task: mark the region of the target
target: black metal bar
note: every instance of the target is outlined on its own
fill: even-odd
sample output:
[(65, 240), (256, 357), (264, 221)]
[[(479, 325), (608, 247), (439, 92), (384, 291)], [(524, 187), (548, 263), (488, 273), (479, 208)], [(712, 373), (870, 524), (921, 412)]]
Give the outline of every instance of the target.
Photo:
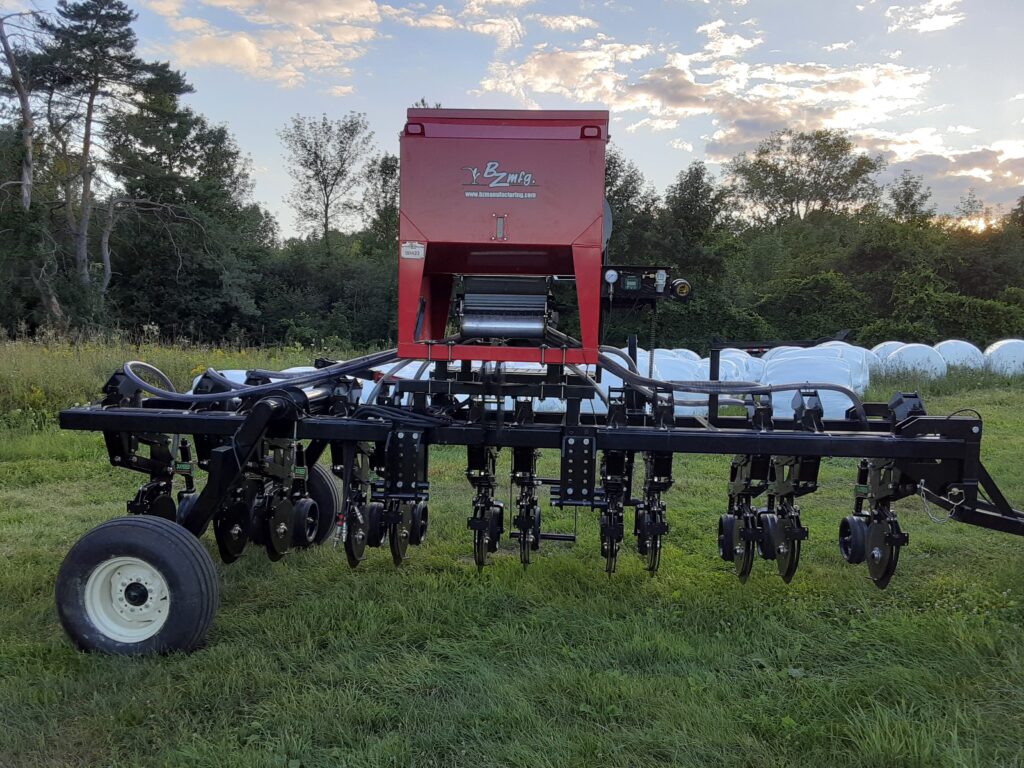
[[(715, 382), (720, 381), (720, 368), (721, 350), (713, 347), (710, 351), (709, 362), (709, 380)], [(713, 426), (719, 426), (719, 395), (715, 393), (708, 396), (708, 417), (709, 423)]]

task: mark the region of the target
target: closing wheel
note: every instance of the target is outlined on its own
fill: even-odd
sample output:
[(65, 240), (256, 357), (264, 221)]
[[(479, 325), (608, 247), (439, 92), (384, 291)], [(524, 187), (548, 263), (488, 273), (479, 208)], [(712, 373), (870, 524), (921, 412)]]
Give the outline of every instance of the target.
[(410, 540), (410, 531), (412, 523), (412, 505), (408, 503), (400, 503), (397, 512), (397, 520), (389, 525), (389, 545), (394, 564), (399, 567), (407, 557), (407, 553)]
[(386, 535), (386, 525), (384, 519), (384, 505), (379, 502), (371, 502), (365, 506), (366, 523), (367, 527), (367, 535), (366, 544), (371, 547), (379, 547), (383, 542)]
[(365, 508), (353, 505), (350, 510), (346, 522), (346, 536), (344, 544), (347, 559), (350, 567), (356, 568), (365, 557), (365, 553), (368, 537), (368, 524), (369, 518)]
[(839, 529), (839, 549), (844, 559), (851, 564), (859, 564), (865, 561), (867, 550), (868, 522), (863, 516), (851, 515), (846, 517), (841, 521)]
[(532, 526), (529, 532), (525, 530), (520, 530), (518, 539), (520, 560), (524, 568), (530, 564), (530, 560), (532, 547)]
[(535, 506), (534, 508), (533, 531), (532, 529), (533, 537), (529, 547), (534, 551), (538, 551), (540, 549), (541, 537), (541, 510), (539, 506)]
[(427, 534), (429, 522), (429, 512), (427, 503), (422, 501), (415, 504), (412, 508), (412, 513), (411, 524), (409, 534), (409, 543), (417, 546), (421, 544), (425, 541)]
[(757, 550), (761, 558), (765, 559), (774, 560), (776, 556), (775, 543), (778, 540), (781, 533), (781, 525), (778, 517), (775, 513), (763, 512), (758, 515), (758, 522), (762, 532), (757, 542)]
[(745, 583), (748, 579), (751, 572), (754, 559), (755, 541), (760, 534), (757, 523), (757, 516), (752, 513), (745, 513), (737, 522), (733, 529), (733, 536), (734, 568), (741, 583)]
[(895, 572), (898, 562), (901, 547), (892, 542), (892, 538), (900, 533), (899, 525), (893, 520), (881, 520), (871, 523), (868, 529), (866, 561), (870, 577), (878, 588), (885, 590)]
[(779, 574), (785, 583), (789, 584), (797, 571), (799, 564), (801, 548), (801, 526), (799, 516), (794, 514), (789, 514), (779, 518), (773, 542), (776, 563)]
[(219, 584), (213, 561), (198, 539), (178, 524), (153, 516), (131, 516), (108, 521), (86, 533), (70, 550), (59, 571), (56, 584), (56, 604), (61, 624), (73, 642), (82, 650), (124, 655), (138, 655), (195, 650), (202, 642), (212, 622), (218, 601)]
[(498, 550), (501, 535), (504, 531), (504, 515), (503, 517), (504, 507), (500, 502), (494, 502), (492, 510), (488, 516), (489, 523), (488, 534), (487, 551), (492, 553)]
[(734, 547), (735, 538), (735, 534), (738, 523), (736, 516), (732, 514), (724, 514), (720, 516), (718, 526), (718, 552), (721, 559), (730, 563), (734, 562), (736, 555)]
[(495, 516), (493, 512), (488, 512), (483, 515), (484, 524), (479, 528), (474, 530), (474, 542), (473, 549), (474, 561), (480, 572), (486, 564), (488, 553), (491, 551), (490, 546), (490, 532), (492, 525), (491, 517)]
[(317, 464), (310, 468), (307, 484), (308, 495), (316, 502), (318, 509), (318, 520), (313, 544), (322, 544), (333, 533), (342, 504), (342, 496), (335, 479), (327, 467)]
[(615, 540), (610, 531), (602, 534), (601, 541), (601, 552), (605, 559), (605, 571), (610, 575), (616, 571), (617, 557), (620, 546), (620, 542)]
[(635, 518), (634, 533), (637, 538), (637, 551), (640, 556), (647, 556), (649, 547), (649, 537), (648, 532), (650, 516), (648, 512), (638, 507), (635, 509)]
[(314, 544), (319, 531), (320, 521), (320, 515), (319, 508), (316, 502), (310, 498), (298, 499), (293, 508), (292, 519), (292, 547), (305, 548)]
[(646, 557), (647, 561), (646, 568), (652, 575), (656, 573), (660, 566), (660, 561), (662, 549), (662, 543), (663, 535), (659, 532), (664, 529), (664, 513), (652, 513), (649, 523), (649, 532), (647, 546), (647, 553)]

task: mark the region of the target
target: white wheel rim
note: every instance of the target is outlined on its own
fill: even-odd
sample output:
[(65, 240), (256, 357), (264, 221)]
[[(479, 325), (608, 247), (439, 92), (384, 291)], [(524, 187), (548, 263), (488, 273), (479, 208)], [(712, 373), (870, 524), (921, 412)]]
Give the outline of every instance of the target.
[(138, 643), (153, 637), (162, 629), (169, 615), (170, 597), (166, 580), (160, 571), (144, 560), (134, 557), (116, 557), (101, 563), (90, 574), (85, 587), (85, 610), (92, 624), (109, 639), (125, 643)]

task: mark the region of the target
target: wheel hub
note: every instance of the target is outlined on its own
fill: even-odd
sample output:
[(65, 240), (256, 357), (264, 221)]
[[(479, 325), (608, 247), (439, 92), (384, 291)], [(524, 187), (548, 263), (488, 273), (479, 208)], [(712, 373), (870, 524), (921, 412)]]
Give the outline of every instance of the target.
[(117, 557), (102, 563), (90, 574), (85, 587), (84, 598), (86, 614), (99, 631), (115, 641), (127, 643), (139, 642), (155, 635), (166, 623), (170, 606), (170, 597), (167, 582), (159, 570), (143, 560), (133, 557)]

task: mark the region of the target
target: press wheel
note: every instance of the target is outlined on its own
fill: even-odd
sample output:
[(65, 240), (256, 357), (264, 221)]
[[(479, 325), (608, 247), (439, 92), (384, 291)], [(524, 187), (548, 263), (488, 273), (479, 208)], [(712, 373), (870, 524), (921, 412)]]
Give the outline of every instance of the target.
[(736, 527), (740, 524), (735, 514), (728, 513), (720, 516), (718, 526), (718, 552), (721, 559), (729, 563), (733, 563), (736, 555), (734, 547)]
[(384, 505), (380, 502), (371, 502), (365, 506), (365, 510), (367, 530), (367, 537), (366, 544), (371, 547), (379, 547), (383, 542), (387, 532), (387, 528), (384, 519)]
[(858, 564), (864, 562), (867, 552), (867, 542), (869, 525), (865, 517), (857, 515), (849, 515), (840, 522), (839, 537), (839, 549), (844, 559), (851, 564)]
[(768, 512), (763, 512), (758, 515), (758, 523), (761, 530), (761, 535), (757, 542), (757, 547), (758, 553), (763, 559), (774, 560), (776, 556), (776, 544), (782, 532), (779, 518), (776, 514)]

